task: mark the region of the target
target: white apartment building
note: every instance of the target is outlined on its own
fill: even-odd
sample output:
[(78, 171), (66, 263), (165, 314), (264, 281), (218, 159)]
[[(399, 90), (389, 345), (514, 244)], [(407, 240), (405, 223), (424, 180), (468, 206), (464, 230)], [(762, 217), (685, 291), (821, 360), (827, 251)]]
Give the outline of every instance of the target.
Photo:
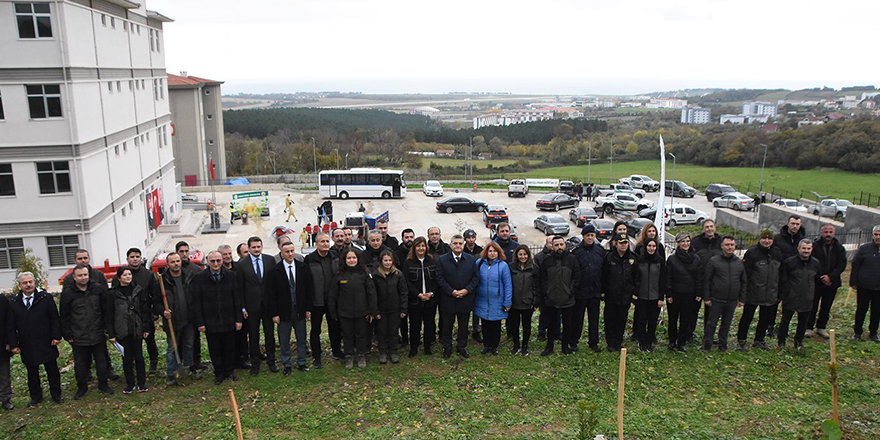
[(687, 100), (672, 98), (655, 98), (650, 100), (649, 105), (650, 103), (651, 108), (662, 108), (679, 109), (687, 107)]
[(59, 0), (39, 2), (0, 0), (0, 287), (11, 287), (19, 257), (26, 248), (41, 259), (54, 281), (73, 265), (76, 248), (89, 249), (94, 267), (102, 265), (105, 258), (115, 265), (124, 261), (127, 248), (144, 248), (153, 240), (159, 227), (179, 212), (171, 138), (170, 117), (164, 55), (163, 24), (172, 20), (146, 8), (142, 0)]
[(474, 130), (488, 126), (507, 126), (522, 123), (554, 119), (554, 110), (510, 110), (503, 112), (493, 112), (477, 116), (473, 121)]
[(777, 116), (777, 106), (767, 102), (744, 102), (742, 106), (742, 115), (755, 115), (776, 118)]
[(699, 107), (690, 107), (682, 109), (681, 117), (681, 124), (708, 124), (711, 120), (711, 109)]

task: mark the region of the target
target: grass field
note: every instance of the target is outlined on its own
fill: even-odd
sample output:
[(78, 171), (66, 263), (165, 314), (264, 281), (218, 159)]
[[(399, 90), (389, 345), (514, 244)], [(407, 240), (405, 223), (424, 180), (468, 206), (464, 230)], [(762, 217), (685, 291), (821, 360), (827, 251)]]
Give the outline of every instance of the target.
[[(822, 195), (830, 195), (851, 200), (858, 197), (861, 191), (874, 193), (872, 200), (877, 200), (880, 193), (877, 183), (880, 178), (877, 174), (864, 174), (835, 170), (799, 170), (783, 168), (765, 168), (763, 190), (795, 198), (800, 197), (802, 190), (804, 198), (816, 198), (809, 191), (814, 191)], [(682, 164), (675, 167), (675, 179), (683, 181), (703, 192), (708, 183), (726, 183), (734, 186), (741, 191), (757, 192), (761, 176), (761, 168), (706, 167)], [(587, 181), (588, 169), (586, 165), (536, 169), (526, 173), (516, 173), (504, 174), (504, 178), (510, 179), (514, 177), (553, 178)], [(660, 167), (658, 161), (637, 161), (613, 163), (613, 181), (634, 174), (647, 174), (656, 180), (660, 180)], [(609, 181), (609, 163), (592, 166), (591, 181), (606, 185)], [(667, 161), (667, 179), (673, 180), (672, 161)], [(498, 178), (502, 175), (481, 175), (483, 179)]]
[[(619, 353), (590, 353), (583, 339), (580, 352), (567, 356), (540, 357), (541, 344), (533, 341), (529, 358), (509, 355), (509, 342), (503, 342), (499, 357), (482, 355), (472, 341), (470, 360), (442, 359), (436, 346), (434, 356), (404, 357), (400, 364), (380, 366), (372, 355), (365, 370), (345, 371), (340, 363), (327, 359), (325, 369), (285, 376), (267, 372), (267, 368), (256, 378), (239, 369), (239, 380), (214, 387), (209, 376), (195, 383), (184, 377), (180, 388), (166, 389), (162, 375), (148, 378), (150, 393), (122, 395), (123, 380), (112, 383), (117, 394), (105, 397), (92, 390), (83, 400), (73, 401), (73, 370), (61, 374), (66, 404), (57, 405), (48, 400), (37, 409), (28, 409), (24, 369), (16, 356), (12, 367), (15, 411), (0, 411), (0, 437), (8, 439), (76, 439), (80, 438), (133, 439), (233, 439), (235, 430), (226, 391), (233, 387), (240, 406), (245, 439), (337, 438), (491, 438), (556, 439), (577, 437), (578, 401), (597, 404), (597, 433), (616, 438), (616, 411)], [(809, 338), (806, 351), (780, 350), (704, 354), (692, 349), (684, 354), (665, 350), (665, 326), (657, 329), (660, 345), (654, 353), (640, 353), (628, 341), (625, 424), (626, 439), (668, 439), (817, 438), (820, 422), (831, 417), (831, 389), (827, 381), (828, 341)], [(877, 373), (880, 343), (848, 341), (855, 299), (846, 304), (846, 291), (840, 291), (830, 326), (842, 329), (838, 347), (841, 417), (847, 440), (880, 438), (880, 378)], [(62, 343), (61, 366), (71, 365), (69, 344)], [(121, 374), (119, 355), (113, 352), (114, 362)], [(166, 345), (160, 332), (159, 346)]]
[[(430, 163), (433, 162), (441, 166), (448, 167), (465, 165), (466, 161), (462, 159), (446, 158), (423, 158), (423, 169), (430, 169)], [(475, 169), (486, 169), (490, 164), (494, 167), (499, 167), (517, 163), (517, 159), (488, 159), (486, 160), (474, 160), (473, 163)], [(531, 164), (539, 164), (544, 161), (533, 159), (528, 161)]]

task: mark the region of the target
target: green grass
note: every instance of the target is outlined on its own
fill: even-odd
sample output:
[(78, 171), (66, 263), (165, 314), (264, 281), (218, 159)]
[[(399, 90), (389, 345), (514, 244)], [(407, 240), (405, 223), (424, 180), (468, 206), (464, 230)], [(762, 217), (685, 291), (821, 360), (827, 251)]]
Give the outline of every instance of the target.
[[(423, 162), (422, 166), (425, 170), (430, 168), (430, 163), (433, 162), (441, 166), (449, 167), (465, 165), (466, 161), (462, 159), (446, 158), (423, 158), (422, 162)], [(487, 159), (485, 160), (474, 160), (473, 165), (475, 169), (487, 169), (490, 164), (494, 167), (501, 167), (517, 163), (518, 159)], [(541, 160), (532, 159), (528, 162), (533, 165), (543, 163), (543, 161)]]
[[(836, 170), (799, 170), (783, 168), (765, 168), (763, 191), (768, 192), (775, 190), (775, 193), (795, 198), (800, 197), (815, 199), (810, 190), (826, 195), (852, 200), (859, 197), (861, 191), (874, 193), (872, 199), (876, 201), (880, 193), (877, 188), (878, 174), (865, 174)], [(703, 192), (709, 183), (724, 183), (732, 185), (741, 191), (757, 192), (761, 176), (761, 168), (707, 167), (682, 164), (675, 167), (675, 179), (683, 181)], [(510, 179), (515, 177), (552, 178), (587, 181), (588, 166), (583, 165), (536, 169), (526, 173), (512, 173), (504, 174), (504, 178)], [(613, 163), (613, 181), (634, 174), (647, 174), (656, 180), (660, 180), (660, 166), (658, 161), (637, 161)], [(609, 163), (592, 165), (591, 181), (606, 185), (609, 181)], [(673, 180), (673, 170), (672, 161), (667, 161), (667, 179)], [(498, 178), (502, 175), (481, 175), (483, 179)]]
[[(582, 349), (572, 356), (540, 357), (541, 344), (534, 341), (530, 358), (507, 355), (510, 343), (503, 341), (499, 357), (480, 355), (474, 343), (470, 344), (471, 360), (443, 359), (435, 349), (435, 356), (404, 357), (401, 364), (380, 366), (372, 355), (365, 371), (345, 371), (341, 364), (327, 359), (325, 369), (288, 376), (263, 371), (256, 379), (239, 369), (240, 380), (214, 387), (209, 376), (197, 382), (182, 378), (182, 388), (165, 389), (163, 376), (149, 377), (150, 393), (121, 395), (122, 381), (113, 383), (117, 394), (105, 397), (92, 390), (82, 401), (73, 401), (73, 370), (61, 374), (66, 403), (60, 406), (48, 401), (36, 409), (26, 409), (27, 397), (24, 369), (16, 356), (13, 361), (14, 411), (0, 413), (0, 437), (11, 439), (69, 439), (82, 438), (157, 439), (234, 438), (235, 431), (226, 389), (235, 389), (246, 439), (329, 438), (501, 438), (546, 439), (573, 438), (577, 435), (577, 401), (597, 404), (598, 432), (615, 437), (619, 353), (590, 353), (582, 339)], [(684, 354), (668, 352), (663, 345), (666, 328), (657, 329), (661, 344), (654, 353), (638, 353), (633, 343), (627, 343), (625, 432), (628, 439), (654, 439), (815, 438), (820, 422), (831, 417), (831, 389), (827, 381), (828, 342), (820, 339), (808, 339), (806, 351), (780, 350), (704, 354), (693, 349)], [(880, 406), (876, 405), (880, 389), (877, 367), (880, 344), (847, 340), (848, 330), (842, 330), (838, 347), (841, 419), (847, 439), (867, 439), (880, 437)], [(846, 291), (840, 291), (830, 326), (842, 329), (850, 327), (855, 298), (846, 303)], [(60, 366), (71, 365), (69, 345), (63, 343)], [(112, 352), (117, 370), (121, 371), (119, 356)], [(160, 332), (160, 349), (165, 344)]]

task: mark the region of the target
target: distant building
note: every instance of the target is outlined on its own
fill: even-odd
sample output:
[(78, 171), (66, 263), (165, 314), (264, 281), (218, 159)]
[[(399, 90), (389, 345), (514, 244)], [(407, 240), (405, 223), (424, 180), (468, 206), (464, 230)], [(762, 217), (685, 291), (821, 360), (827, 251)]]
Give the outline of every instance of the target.
[(681, 123), (686, 124), (708, 124), (711, 120), (711, 109), (699, 107), (689, 107), (687, 108), (683, 108), (681, 114)]
[(766, 102), (744, 102), (742, 106), (742, 112), (741, 114), (749, 116), (765, 116), (774, 118), (777, 118), (777, 113), (778, 109), (776, 105)]
[(436, 156), (439, 157), (453, 157), (455, 154), (455, 150), (451, 149), (441, 149), (436, 151)]
[(489, 160), (493, 158), (493, 154), (492, 153), (484, 152), (483, 153), (479, 153), (477, 157), (478, 160)]
[(798, 123), (798, 127), (809, 125), (823, 125), (827, 122), (827, 118), (823, 117), (809, 116), (801, 119)]
[(505, 126), (529, 122), (554, 119), (554, 110), (524, 110), (510, 110), (502, 112), (494, 112), (481, 115), (474, 118), (473, 123), (474, 128), (477, 129), (488, 126)]
[(214, 162), (214, 184), (223, 184), (226, 180), (225, 141), (221, 96), (221, 86), (223, 82), (191, 76), (182, 71), (180, 75), (167, 74), (172, 118), (174, 126), (174, 137), (175, 179), (186, 186), (209, 185), (211, 180), (210, 163)]
[(719, 123), (722, 125), (730, 123), (731, 124), (742, 124), (746, 123), (747, 117), (744, 115), (725, 114), (720, 116)]
[(659, 108), (679, 109), (687, 107), (687, 100), (678, 99), (674, 98), (655, 98), (650, 100), (650, 104)]
[(439, 115), (441, 111), (437, 108), (425, 106), (417, 107), (411, 109), (410, 114), (416, 114), (425, 116), (432, 117)]

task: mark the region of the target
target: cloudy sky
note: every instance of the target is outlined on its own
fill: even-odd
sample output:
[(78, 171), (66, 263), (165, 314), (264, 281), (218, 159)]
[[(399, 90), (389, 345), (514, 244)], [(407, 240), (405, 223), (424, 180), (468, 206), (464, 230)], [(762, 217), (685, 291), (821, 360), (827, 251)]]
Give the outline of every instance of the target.
[(224, 92), (360, 91), (367, 93), (443, 93), (451, 91), (502, 91), (518, 93), (623, 94), (705, 87), (740, 88), (801, 88), (826, 86), (879, 85), (880, 59), (876, 54), (879, 2), (875, 0), (760, 0), (556, 0), (520, 1), (447, 0), (434, 2), (414, 0), (146, 0), (146, 6), (176, 20), (165, 25), (166, 59), (169, 73), (186, 71), (193, 75), (226, 81)]

